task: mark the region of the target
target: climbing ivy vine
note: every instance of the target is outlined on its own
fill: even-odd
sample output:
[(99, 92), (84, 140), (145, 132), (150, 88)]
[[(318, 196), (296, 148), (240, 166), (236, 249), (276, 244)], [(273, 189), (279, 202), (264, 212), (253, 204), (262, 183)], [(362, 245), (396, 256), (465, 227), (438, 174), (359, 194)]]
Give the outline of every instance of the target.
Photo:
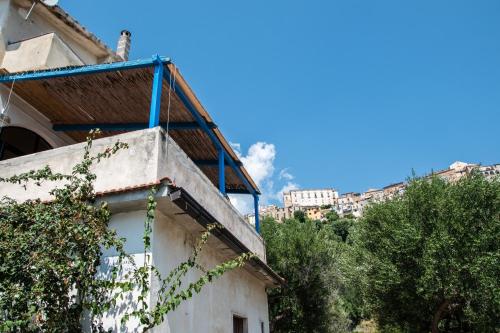
[[(26, 189), (28, 184), (54, 184), (50, 201), (32, 200), (20, 202), (8, 197), (0, 198), (0, 332), (81, 332), (88, 321), (92, 332), (103, 332), (102, 317), (128, 295), (137, 295), (132, 301), (136, 306), (124, 315), (121, 325), (126, 325), (131, 318), (138, 319), (144, 332), (165, 320), (166, 314), (176, 309), (181, 303), (200, 291), (203, 287), (228, 271), (242, 266), (254, 255), (248, 252), (209, 269), (202, 267), (197, 260), (213, 229), (220, 227), (212, 224), (199, 238), (190, 257), (165, 276), (150, 262), (151, 236), (156, 207), (154, 187), (148, 198), (143, 239), (144, 243), (144, 264), (139, 266), (125, 250), (125, 239), (119, 237), (114, 230), (108, 227), (111, 214), (106, 202), (97, 200), (93, 185), (97, 176), (90, 169), (102, 160), (110, 158), (119, 151), (128, 147), (125, 143), (119, 142), (99, 153), (91, 154), (93, 140), (99, 131), (93, 131), (88, 137), (81, 162), (75, 165), (70, 174), (55, 173), (49, 166), (6, 178), (0, 178), (0, 183), (18, 184)], [(103, 249), (116, 252), (116, 260), (106, 274), (101, 274)], [(187, 284), (184, 279), (191, 270), (199, 270), (199, 280)], [(151, 296), (151, 279), (156, 279), (161, 288)], [(149, 302), (149, 296), (156, 302), (152, 307)]]

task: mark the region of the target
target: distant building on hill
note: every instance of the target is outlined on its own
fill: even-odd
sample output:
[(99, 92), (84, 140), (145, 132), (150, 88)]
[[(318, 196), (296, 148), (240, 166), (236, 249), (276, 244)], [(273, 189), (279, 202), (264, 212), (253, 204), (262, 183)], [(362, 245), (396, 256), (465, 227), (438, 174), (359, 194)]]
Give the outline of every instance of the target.
[[(321, 220), (325, 219), (326, 214), (332, 210), (333, 206), (327, 208), (319, 206), (313, 206), (303, 207), (299, 206), (283, 207), (279, 207), (275, 205), (271, 205), (267, 206), (263, 206), (259, 207), (259, 215), (261, 219), (266, 217), (270, 217), (274, 219), (279, 222), (283, 222), (288, 219), (293, 219), (295, 211), (300, 211), (304, 212), (307, 218), (313, 220)], [(246, 219), (251, 225), (255, 225), (255, 214), (246, 214)]]
[(390, 199), (397, 195), (398, 195), (403, 193), (406, 186), (407, 185), (403, 182), (399, 182), (399, 183), (390, 184), (390, 185), (384, 187), (383, 190), (383, 198), (386, 199)]
[(306, 207), (302, 209), (304, 212), (307, 218), (313, 220), (322, 220), (326, 219), (326, 213), (330, 212), (333, 208), (323, 208), (320, 206), (315, 206), (313, 207)]
[[(295, 211), (304, 211), (309, 219), (316, 220), (321, 220), (325, 219), (326, 213), (330, 211), (335, 211), (340, 217), (351, 216), (358, 217), (362, 216), (364, 210), (371, 204), (391, 199), (398, 195), (403, 194), (407, 185), (404, 181), (385, 186), (381, 189), (370, 189), (365, 192), (361, 193), (350, 192), (339, 195), (334, 189), (325, 189), (293, 190), (283, 194), (284, 207), (279, 207), (274, 205), (261, 207), (259, 210), (260, 217), (270, 216), (278, 221), (282, 221), (293, 217)], [(500, 164), (486, 166), (458, 161), (450, 165), (448, 169), (430, 173), (430, 176), (434, 175), (442, 178), (448, 181), (456, 181), (475, 170), (481, 172), (486, 178), (490, 179), (500, 176)]]
[(481, 173), (488, 179), (500, 176), (500, 164), (496, 164), (488, 166), (482, 166), (478, 164), (473, 164), (457, 161), (450, 165), (451, 166), (447, 169), (431, 173), (431, 175), (435, 175), (446, 180), (451, 181), (457, 181), (462, 177), (470, 173), (474, 170), (477, 170)]
[(352, 215), (356, 217), (360, 216), (360, 210), (359, 203), (362, 197), (360, 193), (348, 192), (350, 193), (345, 193), (341, 195), (338, 199), (338, 203), (335, 208), (336, 212), (341, 216)]
[[(298, 210), (302, 210), (301, 207), (296, 206), (288, 207), (281, 207), (274, 205), (270, 205), (266, 206), (259, 206), (259, 216), (262, 218), (267, 217), (271, 217), (277, 221), (282, 222), (287, 219), (293, 218), (294, 212)], [(255, 225), (255, 214), (250, 214), (246, 216), (247, 220), (250, 224)]]
[[(496, 164), (488, 166), (481, 166), (477, 164), (456, 161), (450, 165), (448, 169), (441, 170), (436, 172), (432, 172), (429, 176), (437, 176), (447, 181), (454, 182), (469, 174), (474, 170), (477, 170), (481, 173), (488, 179), (500, 176), (500, 164)], [(372, 189), (362, 193), (360, 202), (359, 203), (360, 216), (365, 208), (371, 203), (378, 202), (394, 198), (395, 196), (404, 193), (407, 183), (401, 182), (389, 185), (380, 190)]]
[(487, 179), (491, 179), (495, 177), (500, 177), (500, 164), (493, 164), (495, 165), (487, 166), (481, 166), (480, 165), (479, 170)]
[(284, 206), (287, 207), (297, 206), (302, 207), (308, 207), (332, 205), (336, 205), (336, 202), (339, 196), (337, 191), (332, 188), (328, 188), (326, 189), (319, 189), (297, 190), (292, 190), (283, 194), (283, 198)]

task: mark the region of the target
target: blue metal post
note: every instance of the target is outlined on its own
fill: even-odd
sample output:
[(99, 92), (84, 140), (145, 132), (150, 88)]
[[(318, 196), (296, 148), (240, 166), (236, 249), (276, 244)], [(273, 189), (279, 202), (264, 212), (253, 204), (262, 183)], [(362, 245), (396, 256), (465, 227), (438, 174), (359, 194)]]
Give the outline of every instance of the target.
[(224, 158), (225, 153), (223, 149), (219, 150), (219, 157), (218, 155), (219, 161), (219, 188), (220, 192), (224, 195), (226, 194), (225, 183), (225, 156)]
[(149, 129), (154, 127), (159, 126), (160, 120), (160, 115), (161, 99), (163, 76), (163, 71), (164, 65), (160, 57), (157, 55), (153, 57), (155, 59), (154, 64), (155, 62), (154, 74), (150, 110)]
[(260, 227), (259, 208), (259, 199), (258, 194), (254, 193), (253, 195), (254, 199), (255, 221), (255, 228), (258, 234), (259, 233), (260, 235)]

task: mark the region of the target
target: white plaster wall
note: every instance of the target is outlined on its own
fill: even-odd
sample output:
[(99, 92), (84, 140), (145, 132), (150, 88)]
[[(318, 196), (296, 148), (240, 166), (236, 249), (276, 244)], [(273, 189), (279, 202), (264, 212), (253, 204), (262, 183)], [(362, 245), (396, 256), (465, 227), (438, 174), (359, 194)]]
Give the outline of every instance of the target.
[[(247, 318), (249, 333), (261, 333), (261, 322), (264, 322), (265, 332), (269, 332), (268, 317), (267, 296), (264, 284), (244, 269), (240, 268), (229, 272), (205, 287), (200, 294), (196, 294), (173, 312), (167, 315), (167, 319), (164, 323), (153, 330), (153, 332), (176, 333), (180, 332), (203, 333), (233, 333), (232, 315), (235, 314)], [(165, 275), (190, 255), (195, 241), (199, 235), (192, 235), (176, 221), (158, 212), (154, 227), (153, 250), (153, 262), (161, 271)], [(200, 261), (205, 268), (212, 268), (224, 260), (214, 248), (206, 247), (200, 257)], [(197, 280), (200, 276), (200, 272), (192, 271), (185, 281), (186, 285)], [(159, 288), (153, 280), (153, 287)]]
[[(158, 162), (156, 153), (157, 133), (154, 129), (142, 131), (130, 132), (121, 135), (94, 140), (92, 148), (92, 155), (101, 152), (110, 147), (119, 140), (128, 143), (130, 147), (119, 152), (109, 159), (104, 159), (92, 168), (96, 175), (95, 188), (96, 192), (107, 191), (112, 191), (117, 189), (151, 183), (157, 180), (156, 171)], [(82, 160), (83, 149), (86, 143), (80, 143), (2, 161), (0, 161), (0, 175), (6, 177), (33, 170), (49, 165), (53, 171), (66, 174), (70, 173), (74, 165)], [(0, 197), (6, 195), (17, 200), (24, 200), (36, 198), (47, 200), (51, 199), (49, 192), (59, 182), (46, 182), (41, 187), (31, 184), (25, 189), (15, 184), (0, 184)]]
[(54, 32), (72, 49), (85, 64), (94, 64), (99, 62), (99, 55), (95, 54), (90, 51), (90, 41), (85, 45), (83, 45), (70, 36), (70, 34), (65, 26), (57, 27), (49, 22), (37, 13), (38, 9), (35, 7), (28, 20), (24, 20), (27, 14), (27, 9), (16, 6), (9, 0), (0, 0), (0, 9), (4, 18), (0, 20), (0, 30), (1, 34), (0, 39), (2, 46), (0, 46), (0, 60), (3, 60), (1, 48), (5, 49), (8, 43), (13, 43), (32, 38), (37, 37), (43, 34)]
[(42, 36), (12, 44), (6, 45), (6, 52), (3, 58), (2, 67), (10, 73), (31, 70), (47, 69), (46, 65), (47, 59), (51, 49), (52, 39), (50, 34), (42, 35)]
[[(118, 237), (122, 237), (126, 239), (125, 248), (126, 253), (133, 257), (135, 264), (139, 267), (143, 265), (145, 260), (143, 240), (142, 239), (144, 227), (144, 219), (147, 211), (141, 210), (129, 212), (116, 214), (112, 216), (109, 226), (109, 228), (116, 230)], [(139, 321), (135, 318), (131, 318), (126, 325), (121, 325), (121, 320), (125, 314), (136, 310), (138, 297), (141, 293), (137, 289), (127, 294), (126, 294), (123, 300), (118, 302), (116, 306), (103, 318), (103, 325), (106, 330), (110, 329), (114, 332), (123, 332), (127, 333), (138, 332), (140, 327)], [(109, 272), (112, 265), (116, 263), (117, 253), (111, 249), (103, 251), (103, 257), (99, 277), (106, 276)], [(126, 263), (123, 265), (124, 271), (122, 275), (133, 270), (133, 265)], [(146, 255), (151, 259), (151, 252), (147, 252)]]
[(84, 64), (68, 45), (54, 33), (51, 33), (16, 43), (8, 45), (3, 60), (2, 67), (11, 73), (16, 72), (35, 70), (42, 70), (59, 67), (79, 66)]
[[(73, 51), (71, 47), (55, 33), (51, 33), (52, 39), (52, 46), (49, 54), (47, 59), (46, 66), (48, 68), (60, 67), (85, 65), (82, 59)], [(61, 63), (63, 58), (66, 63)]]
[[(236, 314), (248, 319), (248, 333), (261, 333), (261, 322), (264, 323), (265, 333), (269, 333), (267, 298), (264, 284), (244, 269), (241, 268), (227, 273), (213, 283), (206, 285), (202, 291), (183, 303), (174, 311), (167, 315), (165, 322), (152, 330), (152, 332), (173, 333), (232, 333), (232, 315)], [(181, 225), (181, 221), (169, 218), (157, 211), (157, 218), (153, 225), (152, 246), (152, 257), (153, 263), (165, 276), (180, 263), (188, 258), (191, 252), (198, 235), (191, 233)], [(134, 257), (138, 266), (143, 264), (143, 225), (146, 211), (140, 210), (113, 215), (110, 227), (116, 230), (119, 237), (123, 237), (127, 239), (125, 250)], [(104, 319), (103, 323), (105, 329), (111, 329), (115, 332), (140, 332), (140, 323), (136, 320), (130, 320), (126, 326), (122, 326), (120, 321), (124, 313), (133, 309), (133, 305), (139, 294), (138, 289), (130, 294), (111, 311)], [(216, 249), (207, 246), (203, 251), (200, 257), (201, 264), (208, 268), (215, 266), (223, 261)], [(151, 284), (150, 304), (154, 305), (156, 300), (155, 296), (159, 287), (157, 279), (152, 279)], [(103, 263), (113, 263), (117, 255), (112, 251), (105, 251)], [(191, 271), (184, 283), (186, 285), (194, 281), (201, 275), (197, 271)], [(104, 266), (100, 271), (105, 274), (108, 270), (108, 266)]]
[(1, 64), (5, 53), (5, 49), (7, 44), (7, 42), (4, 36), (4, 30), (5, 28), (8, 15), (9, 12), (10, 0), (0, 0), (0, 64)]

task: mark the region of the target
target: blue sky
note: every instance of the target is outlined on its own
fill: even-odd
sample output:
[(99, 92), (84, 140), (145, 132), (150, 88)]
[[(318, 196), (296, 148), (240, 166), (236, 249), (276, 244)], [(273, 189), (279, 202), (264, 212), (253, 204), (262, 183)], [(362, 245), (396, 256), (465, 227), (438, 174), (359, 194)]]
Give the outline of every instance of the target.
[[(239, 144), (242, 155), (256, 168), (261, 186), (266, 187), (271, 202), (282, 187), (290, 182), (304, 188), (335, 187), (341, 192), (361, 191), (403, 180), (414, 170), (419, 174), (445, 168), (456, 160), (489, 164), (500, 163), (500, 1), (430, 0), (409, 1), (393, 0), (296, 1), (292, 0), (254, 1), (205, 0), (163, 1), (77, 1), (61, 0), (60, 5), (114, 49), (121, 28), (128, 28), (133, 34), (131, 58), (144, 58), (156, 53), (172, 57), (202, 102), (230, 141)], [(259, 141), (263, 144), (254, 146), (255, 157), (247, 150)]]

